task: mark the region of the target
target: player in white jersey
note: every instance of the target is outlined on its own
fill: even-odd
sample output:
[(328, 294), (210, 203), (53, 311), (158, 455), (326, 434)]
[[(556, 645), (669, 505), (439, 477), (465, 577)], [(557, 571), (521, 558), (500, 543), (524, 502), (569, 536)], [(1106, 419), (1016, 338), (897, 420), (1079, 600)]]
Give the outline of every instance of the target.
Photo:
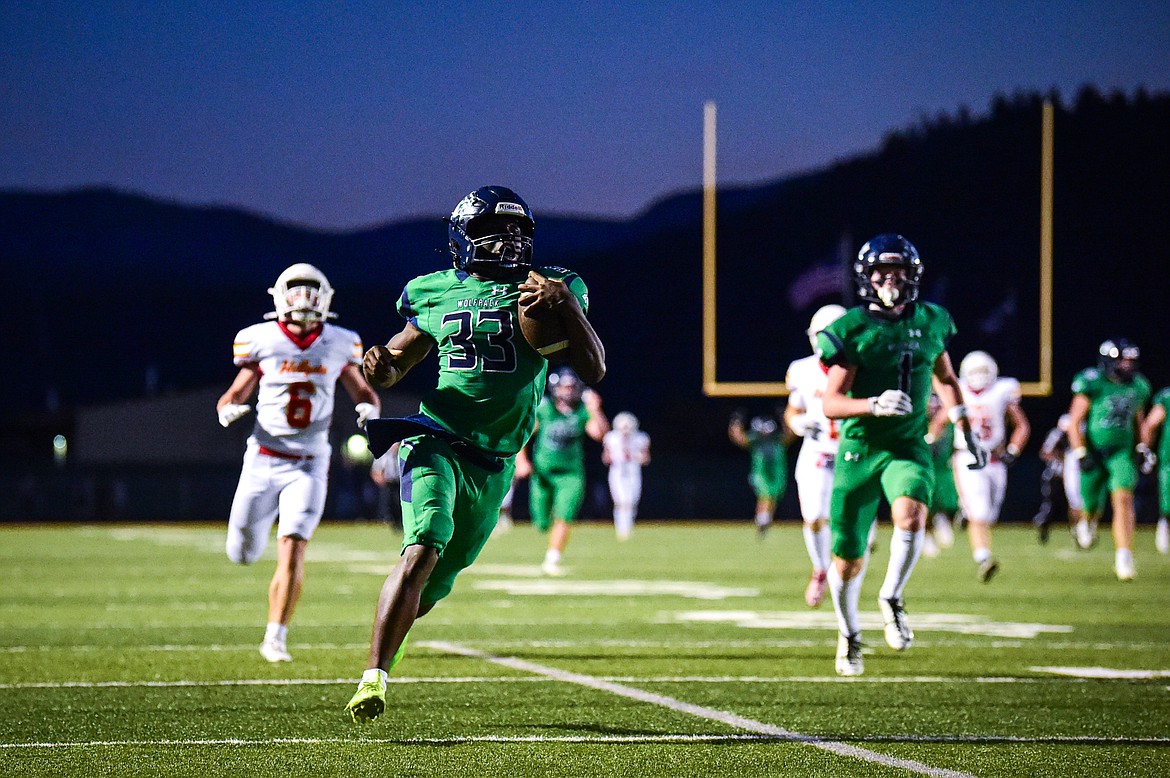
[(247, 443), (241, 475), (230, 513), (226, 546), (227, 556), (238, 565), (257, 561), (265, 549), (272, 526), (279, 516), (277, 566), (269, 588), (268, 624), (260, 652), (270, 662), (291, 661), (286, 645), (287, 628), (303, 588), (305, 550), (324, 510), (331, 447), (327, 438), (333, 414), (335, 386), (340, 381), (356, 404), (358, 427), (378, 415), (381, 401), (362, 375), (363, 348), (358, 334), (327, 322), (333, 290), (324, 275), (312, 265), (300, 263), (287, 268), (269, 291), (277, 309), (264, 317), (273, 320), (244, 328), (236, 336), (233, 349), (238, 375), (216, 404), (220, 423), (224, 428), (253, 410), (246, 403), (257, 392), (255, 424)]
[(823, 411), (822, 396), (827, 383), (827, 369), (816, 354), (816, 334), (845, 314), (846, 309), (839, 305), (825, 305), (814, 313), (807, 331), (814, 354), (792, 362), (786, 372), (786, 386), (790, 394), (784, 414), (785, 422), (792, 432), (803, 439), (795, 468), (795, 477), (803, 523), (803, 536), (813, 569), (805, 594), (806, 603), (811, 607), (819, 607), (826, 589), (828, 567), (831, 559), (828, 521), (834, 473), (833, 466), (839, 442), (839, 421), (827, 419)]
[(627, 540), (632, 531), (642, 491), (642, 467), (650, 462), (650, 437), (639, 429), (638, 419), (630, 412), (621, 412), (614, 417), (612, 429), (602, 437), (602, 461), (609, 466), (608, 480), (613, 506), (613, 516), (616, 535), (619, 540)]
[(979, 567), (979, 579), (987, 583), (999, 568), (991, 550), (991, 529), (998, 519), (1006, 490), (1007, 475), (1006, 468), (1017, 460), (1030, 435), (1030, 424), (1020, 406), (1021, 388), (1016, 378), (999, 378), (997, 362), (984, 351), (972, 351), (960, 362), (959, 381), (970, 424), (981, 447), (991, 453), (988, 465), (980, 470), (968, 469), (975, 457), (968, 451), (964, 435), (955, 435), (956, 452), (953, 462), (957, 491), (968, 522), (968, 533), (974, 561)]

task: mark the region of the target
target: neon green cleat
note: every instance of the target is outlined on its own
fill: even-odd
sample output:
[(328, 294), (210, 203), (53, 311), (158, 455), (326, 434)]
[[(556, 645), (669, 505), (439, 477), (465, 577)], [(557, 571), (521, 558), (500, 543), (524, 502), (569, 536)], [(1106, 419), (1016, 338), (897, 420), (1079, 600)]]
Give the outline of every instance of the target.
[(385, 708), (386, 684), (379, 671), (374, 679), (364, 676), (356, 692), (347, 705), (346, 710), (350, 715), (354, 723), (366, 723), (381, 715)]

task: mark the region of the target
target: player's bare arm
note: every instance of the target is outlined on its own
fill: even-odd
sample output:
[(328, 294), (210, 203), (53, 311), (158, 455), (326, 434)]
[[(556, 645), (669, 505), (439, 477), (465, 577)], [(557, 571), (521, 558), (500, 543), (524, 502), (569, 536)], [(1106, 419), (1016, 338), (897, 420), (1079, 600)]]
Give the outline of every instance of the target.
[(221, 426), (226, 427), (250, 412), (251, 408), (246, 404), (255, 392), (259, 384), (260, 373), (258, 365), (251, 364), (242, 366), (228, 389), (217, 401), (216, 410)]
[(1005, 450), (1014, 457), (1017, 457), (1027, 444), (1030, 437), (1030, 423), (1018, 402), (1013, 402), (1008, 404), (1006, 412), (1011, 425), (1012, 431)]
[(1139, 429), (1139, 442), (1150, 448), (1153, 444), (1155, 433), (1165, 420), (1166, 414), (1164, 407), (1160, 404), (1155, 404), (1145, 418)]
[(435, 345), (435, 340), (409, 322), (402, 330), (391, 338), (386, 345), (374, 346), (367, 351), (363, 359), (363, 369), (365, 377), (373, 387), (385, 389), (391, 387), (427, 356)]
[(361, 370), (356, 365), (346, 365), (342, 370), (339, 376), (340, 381), (355, 404), (355, 410), (357, 414), (357, 424), (359, 428), (364, 428), (367, 421), (372, 418), (379, 418), (381, 409), (380, 398), (365, 379)]
[(1067, 431), (1070, 449), (1075, 451), (1086, 448), (1086, 442), (1082, 427), (1087, 417), (1091, 404), (1089, 398), (1083, 394), (1077, 394), (1072, 399), (1069, 411), (1069, 427)]
[(857, 373), (857, 367), (850, 365), (831, 365), (827, 375), (827, 383), (822, 400), (824, 413), (829, 419), (841, 419), (861, 416), (870, 414), (870, 403), (868, 398), (854, 398), (846, 395), (851, 389)]
[(216, 406), (217, 412), (229, 404), (244, 404), (252, 397), (259, 383), (259, 365), (244, 365), (240, 369), (229, 388), (219, 399)]
[(517, 304), (523, 309), (530, 307), (546, 307), (557, 312), (565, 325), (570, 344), (569, 355), (570, 365), (586, 384), (595, 384), (605, 376), (605, 352), (603, 344), (589, 322), (579, 301), (564, 281), (547, 278), (535, 271), (530, 271), (525, 282), (518, 286), (522, 293)]
[(582, 392), (582, 401), (589, 414), (589, 418), (584, 429), (591, 439), (600, 442), (610, 429), (610, 423), (602, 408), (602, 401), (598, 393), (588, 388)]

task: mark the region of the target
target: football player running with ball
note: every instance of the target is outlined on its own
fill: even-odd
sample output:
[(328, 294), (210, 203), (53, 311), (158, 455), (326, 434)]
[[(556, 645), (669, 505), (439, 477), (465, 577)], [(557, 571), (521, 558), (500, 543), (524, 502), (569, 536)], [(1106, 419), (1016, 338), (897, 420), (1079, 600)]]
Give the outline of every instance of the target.
[(454, 268), (418, 277), (408, 283), (397, 304), (407, 324), (384, 346), (374, 346), (364, 357), (365, 374), (376, 387), (390, 388), (437, 347), (439, 364), (438, 386), (424, 397), (416, 416), (372, 422), (368, 432), (375, 455), (399, 438), (403, 535), (401, 557), (382, 587), (375, 613), (368, 664), (357, 690), (346, 707), (355, 722), (369, 721), (384, 712), (387, 674), (401, 658), (410, 626), (450, 592), (457, 574), (472, 563), (491, 534), (513, 476), (515, 455), (532, 435), (537, 406), (543, 394), (548, 363), (520, 334), (519, 309), (548, 308), (560, 317), (569, 340), (568, 361), (585, 383), (597, 383), (605, 373), (603, 345), (586, 317), (589, 296), (583, 280), (564, 268), (532, 266), (534, 222), (529, 206), (512, 189), (487, 185), (467, 195), (450, 214), (448, 234)]
[(333, 291), (325, 276), (312, 265), (300, 263), (285, 269), (270, 290), (276, 310), (264, 318), (276, 319), (242, 329), (234, 339), (234, 362), (240, 369), (230, 387), (216, 403), (220, 424), (225, 427), (252, 411), (246, 403), (257, 392), (256, 417), (230, 513), (226, 546), (228, 558), (239, 564), (254, 564), (266, 548), (271, 527), (278, 517), (277, 567), (269, 587), (268, 625), (259, 652), (270, 662), (291, 661), (287, 646), (287, 629), (303, 589), (305, 552), (325, 507), (331, 447), (327, 439), (332, 420), (336, 384), (340, 381), (356, 404), (358, 427), (379, 414), (380, 401), (359, 370), (363, 345), (355, 332), (327, 323)]
[(889, 501), (894, 527), (889, 565), (878, 599), (887, 645), (899, 651), (909, 648), (913, 640), (902, 594), (922, 549), (927, 514), (934, 486), (933, 467), (927, 441), (929, 397), (933, 386), (950, 418), (966, 440), (974, 461), (968, 466), (977, 469), (987, 464), (987, 454), (972, 435), (957, 378), (945, 347), (956, 331), (949, 313), (939, 305), (917, 301), (923, 266), (915, 246), (898, 234), (881, 234), (863, 245), (853, 268), (861, 305), (848, 311), (816, 336), (820, 359), (830, 368), (822, 406), (828, 419), (843, 419), (836, 462), (830, 517), (833, 561), (829, 571), (829, 586), (840, 629), (835, 669), (839, 675), (856, 676), (863, 674), (862, 645), (858, 603), (867, 560), (867, 538), (883, 496)]
[(1115, 574), (1120, 581), (1133, 580), (1135, 572), (1132, 552), (1136, 521), (1134, 494), (1138, 479), (1138, 467), (1134, 454), (1143, 458), (1143, 466), (1152, 469), (1151, 452), (1138, 446), (1137, 434), (1144, 421), (1144, 410), (1153, 392), (1149, 383), (1137, 370), (1140, 353), (1136, 345), (1124, 339), (1101, 343), (1098, 366), (1081, 371), (1073, 380), (1068, 434), (1071, 450), (1080, 464), (1083, 513), (1078, 523), (1077, 534), (1091, 541), (1104, 508), (1105, 493), (1109, 494), (1113, 511), (1112, 532), (1115, 549)]

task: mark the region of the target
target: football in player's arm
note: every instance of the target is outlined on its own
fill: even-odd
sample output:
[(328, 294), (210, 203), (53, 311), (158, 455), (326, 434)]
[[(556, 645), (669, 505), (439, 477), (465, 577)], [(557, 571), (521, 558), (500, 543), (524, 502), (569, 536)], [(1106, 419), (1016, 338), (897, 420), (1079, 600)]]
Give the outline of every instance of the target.
[(828, 579), (840, 630), (835, 670), (842, 675), (862, 675), (861, 634), (858, 601), (865, 570), (868, 535), (883, 496), (889, 502), (894, 526), (890, 559), (878, 599), (888, 645), (898, 651), (909, 648), (913, 640), (902, 595), (920, 553), (933, 486), (932, 462), (926, 440), (929, 396), (933, 388), (974, 457), (973, 468), (986, 466), (987, 454), (974, 439), (946, 345), (956, 332), (951, 316), (938, 305), (917, 300), (923, 265), (915, 247), (901, 235), (886, 233), (873, 238), (862, 247), (853, 268), (860, 304), (817, 335), (819, 358), (830, 368), (822, 406), (828, 419), (842, 419), (841, 442), (836, 459), (830, 519), (833, 555)]
[(233, 563), (253, 564), (264, 551), (273, 522), (278, 519), (277, 567), (269, 588), (268, 625), (259, 651), (270, 662), (289, 661), (287, 630), (303, 588), (305, 551), (324, 510), (331, 448), (327, 438), (333, 415), (335, 386), (340, 381), (354, 401), (359, 428), (379, 413), (380, 401), (359, 370), (363, 347), (356, 333), (328, 323), (333, 289), (318, 268), (302, 263), (288, 267), (269, 290), (276, 308), (269, 321), (242, 329), (233, 342), (234, 360), (239, 370), (229, 389), (217, 401), (217, 415), (224, 428), (252, 411), (247, 403), (256, 392), (256, 417), (230, 513), (226, 549)]
[(384, 345), (368, 350), (362, 363), (367, 377), (378, 388), (390, 388), (435, 349), (439, 354), (438, 386), (423, 397), (418, 415), (371, 422), (368, 432), (374, 454), (401, 439), (403, 543), (401, 557), (385, 581), (376, 607), (367, 669), (346, 708), (356, 723), (373, 719), (384, 711), (387, 674), (401, 659), (410, 626), (450, 592), (458, 572), (472, 564), (494, 527), (515, 469), (515, 455), (531, 437), (549, 363), (521, 336), (518, 320), (519, 307), (550, 309), (560, 316), (570, 343), (568, 362), (586, 384), (598, 382), (605, 375), (604, 346), (586, 317), (589, 293), (579, 275), (562, 268), (533, 266), (532, 251), (535, 224), (529, 207), (512, 189), (487, 185), (469, 194), (456, 206), (447, 223), (453, 268), (412, 279), (406, 286), (397, 305), (407, 324)]

